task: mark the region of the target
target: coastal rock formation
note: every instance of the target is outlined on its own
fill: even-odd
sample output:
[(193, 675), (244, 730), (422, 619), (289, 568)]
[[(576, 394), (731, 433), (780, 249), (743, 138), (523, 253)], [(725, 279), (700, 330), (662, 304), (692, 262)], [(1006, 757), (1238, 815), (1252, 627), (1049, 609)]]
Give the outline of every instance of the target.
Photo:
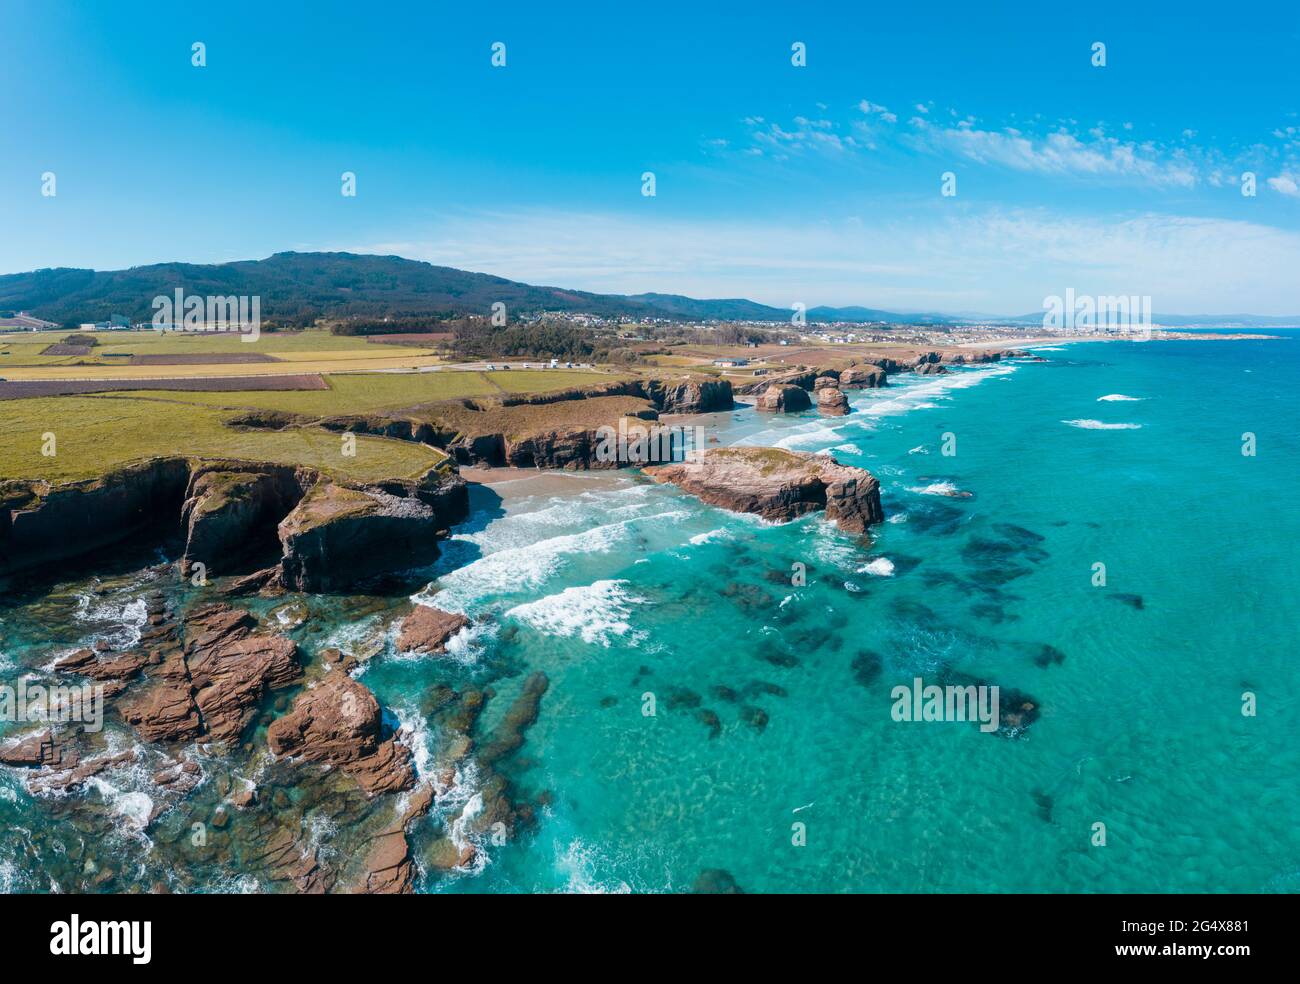
[(149, 653), (137, 649), (123, 654), (103, 656), (88, 648), (83, 648), (57, 660), (54, 665), (55, 672), (75, 674), (91, 679), (104, 686), (106, 696), (112, 696), (126, 687), (128, 681), (138, 675), (149, 661)]
[(303, 480), (296, 469), (269, 465), (253, 470), (238, 465), (202, 463), (192, 471), (180, 517), (187, 533), (181, 571), (187, 575), (193, 562), (203, 563), (209, 574), (224, 574), (255, 550), (275, 543), (274, 530), (276, 523), (291, 510), (303, 495)]
[(569, 431), (551, 431), (530, 435), (517, 439), (503, 438), (503, 463), (508, 467), (552, 469), (577, 469), (619, 466), (616, 460), (603, 464), (597, 460), (596, 448), (600, 439), (594, 430), (581, 429)]
[(283, 688), (296, 682), (301, 676), (296, 644), (283, 636), (254, 633), (256, 622), (248, 612), (220, 604), (200, 610), (186, 621), (187, 639), (185, 658), (194, 690), (194, 699), (208, 734), (218, 741), (233, 742), (241, 735), (255, 707), (266, 691)]
[(753, 382), (744, 384), (736, 388), (734, 392), (744, 395), (761, 395), (770, 387), (788, 385), (812, 391), (818, 378), (836, 375), (831, 371), (800, 367), (791, 371), (760, 377)]
[(835, 386), (828, 386), (817, 389), (817, 408), (820, 414), (827, 416), (840, 416), (847, 415), (850, 411), (848, 400), (845, 394)]
[(189, 472), (184, 458), (160, 458), (114, 470), (96, 479), (58, 484), (43, 482), (15, 481), (0, 482), (0, 576), (66, 560), (119, 542), (155, 526), (175, 527)]
[(839, 374), (839, 384), (841, 388), (877, 388), (886, 385), (886, 373), (884, 369), (878, 366), (869, 364), (850, 367)]
[(884, 520), (877, 479), (866, 470), (839, 464), (829, 456), (771, 448), (738, 447), (709, 449), (699, 453), (693, 461), (645, 468), (645, 473), (657, 482), (670, 482), (710, 504), (740, 512), (754, 513), (772, 521), (787, 521), (820, 509), (847, 532), (863, 532), (870, 525)]
[(756, 409), (771, 412), (796, 412), (811, 408), (811, 402), (807, 390), (792, 384), (772, 384), (767, 387), (756, 405)]
[(734, 406), (731, 382), (724, 380), (689, 377), (679, 381), (659, 379), (650, 380), (645, 384), (646, 394), (656, 405), (660, 412), (667, 414), (696, 414), (729, 410)]
[(245, 610), (218, 603), (197, 610), (185, 621), (185, 643), (183, 649), (172, 631), (158, 634), (146, 668), (148, 683), (141, 689), (132, 691), (117, 705), (123, 719), (146, 741), (188, 741), (203, 735), (230, 744), (237, 742), (266, 692), (291, 685), (301, 677), (296, 645), (285, 637), (255, 632), (256, 620)]
[[(734, 405), (731, 382), (702, 375), (617, 380), (597, 386), (535, 394), (510, 394), (499, 398), (447, 400), (385, 414), (337, 416), (314, 422), (326, 429), (415, 441), (443, 449), (460, 465), (577, 470), (625, 467), (635, 462), (602, 459), (597, 453), (601, 442), (600, 427), (618, 427), (620, 419), (654, 421), (662, 414), (697, 414), (730, 410)], [(257, 427), (262, 418), (250, 416), (241, 419)], [(304, 424), (307, 418), (293, 418), (289, 423)]]
[(400, 652), (425, 652), (439, 654), (445, 653), (446, 642), (463, 628), (471, 623), (463, 615), (447, 612), (432, 606), (417, 604), (411, 614), (404, 619), (401, 625), (396, 645)]
[(312, 487), (298, 504), (279, 524), (278, 531), (283, 550), (282, 577), (285, 586), (298, 591), (320, 592), (337, 591), (367, 577), (429, 564), (438, 554), (438, 526), (434, 510), (415, 496), (400, 497), (384, 491), (355, 489), (323, 482)]
[(271, 723), (267, 732), (268, 745), (277, 756), (291, 756), (339, 768), (355, 779), (368, 796), (411, 788), (416, 778), (409, 750), (394, 738), (382, 740), (382, 719), (378, 703), (369, 689), (339, 670), (332, 670), (313, 687), (299, 695), (289, 713)]
[(0, 744), (0, 765), (15, 767), (40, 768), (45, 767), (63, 769), (75, 767), (79, 760), (79, 755), (72, 741), (48, 729), (16, 738)]
[(362, 894), (413, 894), (416, 871), (405, 831), (398, 828), (384, 831), (372, 840), (363, 865), (364, 871), (352, 892)]
[(469, 514), (466, 482), (445, 462), (416, 479), (397, 479), (360, 488), (339, 485), (312, 469), (239, 461), (159, 457), (113, 470), (97, 479), (56, 484), (24, 480), (0, 482), (0, 578), (81, 556), (128, 539), (158, 541), (182, 526), (187, 539), (182, 572), (199, 562), (218, 575), (260, 549), (273, 554), (278, 542), (285, 559), (278, 573), (285, 585), (305, 590), (334, 590), (362, 578), (422, 564), (437, 553), (432, 544), (439, 534)]
[(927, 363), (918, 364), (914, 372), (919, 375), (941, 375), (948, 374), (949, 370), (939, 363)]
[(826, 388), (839, 388), (839, 382), (838, 376), (820, 376), (814, 382), (813, 392), (816, 393)]
[(482, 745), (478, 757), (481, 764), (490, 765), (522, 746), (525, 733), (537, 719), (542, 698), (549, 686), (549, 679), (544, 672), (536, 671), (527, 678), (520, 694), (511, 705), (495, 731)]
[(953, 365), (972, 364), (982, 364), (999, 362), (1005, 358), (1025, 357), (1028, 353), (1013, 349), (1004, 349), (1002, 350), (975, 350), (964, 352), (943, 354), (941, 362)]

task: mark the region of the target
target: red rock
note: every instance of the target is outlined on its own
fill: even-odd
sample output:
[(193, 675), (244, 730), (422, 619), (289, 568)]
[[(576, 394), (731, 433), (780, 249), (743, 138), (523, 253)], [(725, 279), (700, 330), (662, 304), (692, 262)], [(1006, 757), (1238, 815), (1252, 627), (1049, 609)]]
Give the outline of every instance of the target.
[(378, 703), (367, 688), (339, 670), (327, 672), (317, 685), (300, 694), (289, 713), (271, 723), (267, 733), (268, 744), (276, 756), (290, 756), (338, 767), (354, 778), (369, 796), (411, 788), (414, 784), (415, 776), (408, 748), (394, 739), (381, 741), (381, 715)]
[(409, 844), (403, 830), (395, 829), (384, 832), (373, 839), (364, 864), (364, 873), (355, 888), (355, 892), (367, 894), (410, 894), (414, 891), (415, 867), (410, 855)]
[(430, 606), (419, 604), (402, 622), (396, 646), (401, 651), (444, 653), (446, 641), (470, 623), (466, 617)]
[(56, 661), (54, 668), (57, 672), (72, 673), (102, 681), (111, 680), (124, 680), (135, 676), (149, 662), (149, 653), (139, 650), (133, 651), (110, 658), (102, 658), (90, 649), (81, 649)]
[(171, 682), (160, 679), (117, 705), (122, 718), (144, 741), (188, 741), (202, 734), (203, 725), (193, 698), (193, 689), (189, 682)]
[(71, 741), (65, 738), (56, 737), (50, 729), (29, 734), (0, 745), (0, 764), (17, 767), (40, 767), (69, 768), (77, 764), (79, 756)]

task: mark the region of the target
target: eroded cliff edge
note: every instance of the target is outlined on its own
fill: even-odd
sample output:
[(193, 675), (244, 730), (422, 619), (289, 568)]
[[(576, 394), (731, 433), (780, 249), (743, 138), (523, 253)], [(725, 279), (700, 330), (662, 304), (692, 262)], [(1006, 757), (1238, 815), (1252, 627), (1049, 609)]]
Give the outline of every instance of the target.
[(446, 461), (416, 478), (369, 483), (348, 482), (312, 468), (235, 460), (157, 457), (115, 469), (98, 478), (58, 484), (25, 479), (0, 482), (0, 579), (5, 580), (55, 564), (76, 560), (131, 539), (136, 545), (179, 535), (184, 543), (181, 566), (187, 576), (201, 565), (204, 576), (245, 573), (248, 561), (279, 555), (273, 567), (259, 571), (261, 585), (274, 582), (300, 590), (337, 590), (366, 577), (427, 564), (436, 557), (439, 535), (469, 515), (465, 482)]

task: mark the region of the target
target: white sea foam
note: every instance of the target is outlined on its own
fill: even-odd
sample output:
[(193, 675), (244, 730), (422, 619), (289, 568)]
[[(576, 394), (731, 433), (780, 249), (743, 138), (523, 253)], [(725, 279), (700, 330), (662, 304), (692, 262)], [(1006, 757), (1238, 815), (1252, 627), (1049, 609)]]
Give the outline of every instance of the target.
[(375, 634), (379, 616), (372, 615), (355, 622), (341, 622), (320, 641), (320, 648), (335, 648), (350, 655), (359, 655), (364, 647), (362, 644)]
[(1142, 425), (1134, 423), (1108, 423), (1092, 419), (1070, 419), (1061, 421), (1070, 426), (1083, 429), (1100, 430), (1133, 430), (1140, 429)]
[(909, 487), (909, 491), (921, 494), (963, 498), (969, 497), (969, 493), (965, 492), (950, 482), (942, 481), (923, 486)]
[(123, 818), (135, 832), (142, 832), (148, 824), (154, 808), (153, 799), (141, 790), (121, 788), (100, 777), (92, 777), (87, 784), (98, 791), (114, 814)]
[(556, 869), (563, 878), (564, 884), (560, 891), (564, 893), (585, 894), (630, 894), (632, 890), (628, 883), (616, 878), (601, 878), (599, 871), (611, 867), (601, 851), (587, 844), (578, 837), (562, 847), (556, 842)]
[(410, 750), (417, 775), (422, 779), (432, 778), (435, 766), (430, 742), (431, 734), (427, 720), (412, 706), (401, 705), (391, 707), (391, 711), (401, 725), (398, 731), (398, 740)]
[(1008, 363), (997, 363), (977, 368), (959, 369), (942, 376), (922, 377), (891, 384), (888, 388), (871, 392), (880, 396), (863, 400), (856, 408), (865, 416), (880, 417), (904, 414), (913, 410), (932, 408), (938, 405), (935, 401), (946, 400), (955, 391), (975, 386), (987, 379), (1005, 377), (1017, 371), (1018, 366)]
[(886, 557), (879, 557), (860, 567), (858, 573), (868, 573), (875, 576), (893, 576), (895, 568), (894, 563)]
[(115, 649), (125, 649), (133, 647), (139, 642), (143, 629), (148, 619), (148, 607), (144, 598), (136, 598), (124, 603), (105, 601), (96, 603), (97, 599), (89, 593), (78, 594), (78, 608), (74, 615), (77, 620), (112, 627), (94, 633), (94, 640), (102, 639)]
[(775, 441), (773, 446), (787, 450), (807, 445), (829, 445), (839, 440), (840, 436), (838, 429), (818, 422), (800, 426), (795, 432)]
[(1098, 398), (1098, 402), (1139, 402), (1145, 398), (1132, 396), (1121, 394), (1109, 394)]
[(719, 528), (690, 537), (689, 542), (693, 545), (701, 545), (731, 538), (731, 534), (725, 529)]
[(584, 642), (609, 647), (614, 637), (625, 637), (635, 646), (645, 638), (645, 633), (633, 631), (629, 621), (632, 605), (647, 603), (645, 599), (633, 595), (625, 590), (626, 580), (601, 580), (587, 586), (568, 588), (558, 593), (510, 609), (505, 615), (524, 621), (543, 633), (564, 638), (579, 636)]
[(845, 443), (836, 446), (830, 449), (831, 452), (840, 451), (852, 454), (862, 454), (863, 452), (861, 448), (857, 445), (852, 443)]
[(897, 512), (895, 513), (891, 513), (887, 518), (886, 522), (894, 524), (905, 523), (908, 517), (906, 512)]
[(930, 453), (928, 449), (924, 444), (913, 448), (908, 451), (908, 454), (920, 454), (927, 455)]
[(539, 588), (574, 556), (609, 552), (628, 539), (630, 524), (666, 518), (680, 519), (690, 514), (683, 511), (673, 511), (599, 526), (581, 532), (554, 537), (526, 545), (498, 550), (451, 571), (438, 579), (441, 590), (436, 593), (436, 602), (426, 593), (416, 594), (414, 601), (429, 603), (448, 611), (471, 613), (487, 599), (506, 593)]
[(817, 524), (813, 547), (814, 555), (819, 563), (832, 565), (847, 570), (854, 568), (859, 558), (859, 547), (845, 535), (841, 533), (831, 524)]

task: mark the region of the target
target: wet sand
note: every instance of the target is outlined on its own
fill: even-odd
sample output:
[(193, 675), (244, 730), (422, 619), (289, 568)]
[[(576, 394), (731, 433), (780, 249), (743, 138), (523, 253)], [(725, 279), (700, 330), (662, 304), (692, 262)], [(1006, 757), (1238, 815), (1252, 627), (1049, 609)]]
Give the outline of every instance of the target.
[(628, 470), (546, 471), (525, 468), (493, 467), (461, 467), (459, 473), (468, 483), (489, 487), (504, 501), (534, 496), (550, 496), (579, 493), (588, 490), (612, 488), (631, 483), (633, 473)]

